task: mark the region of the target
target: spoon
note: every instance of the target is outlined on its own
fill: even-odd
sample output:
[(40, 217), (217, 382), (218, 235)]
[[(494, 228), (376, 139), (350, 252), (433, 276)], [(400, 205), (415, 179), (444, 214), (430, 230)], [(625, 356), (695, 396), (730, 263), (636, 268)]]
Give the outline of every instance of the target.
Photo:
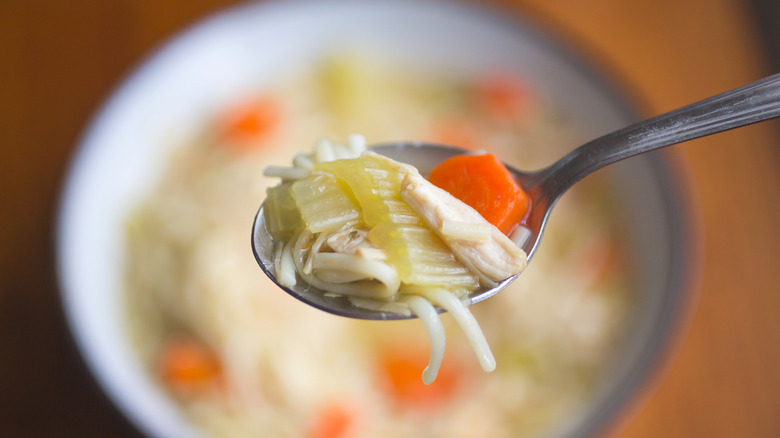
[[(549, 215), (557, 200), (574, 184), (592, 172), (617, 161), (660, 148), (773, 118), (780, 116), (780, 74), (776, 74), (744, 86), (629, 126), (591, 141), (577, 148), (547, 168), (527, 173), (507, 166), (517, 182), (530, 195), (532, 208), (524, 224), (531, 232), (523, 247), (530, 261), (538, 249)], [(360, 319), (393, 320), (414, 318), (393, 313), (370, 310), (354, 306), (345, 297), (328, 297), (314, 287), (300, 283), (290, 288), (278, 284), (273, 271), (273, 243), (265, 227), (262, 204), (255, 218), (252, 233), (252, 248), (258, 263), (268, 277), (292, 296), (319, 309), (338, 315)], [(447, 158), (469, 152), (455, 147), (421, 143), (400, 143), (400, 144), (372, 146), (371, 150), (394, 159), (414, 165), (425, 175), (434, 166)], [(494, 288), (475, 291), (466, 300), (468, 305), (480, 302), (495, 295), (513, 281), (519, 274), (502, 281)]]

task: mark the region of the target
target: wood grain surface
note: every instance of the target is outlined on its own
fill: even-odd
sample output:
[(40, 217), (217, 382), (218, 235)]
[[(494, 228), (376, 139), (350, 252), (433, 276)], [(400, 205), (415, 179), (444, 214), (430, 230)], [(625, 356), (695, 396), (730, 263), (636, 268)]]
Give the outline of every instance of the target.
[[(121, 416), (93, 382), (73, 346), (61, 313), (54, 265), (53, 238), (58, 196), (71, 154), (84, 127), (106, 96), (144, 56), (179, 29), (232, 2), (221, 0), (113, 0), (47, 1), (3, 0), (0, 7), (0, 249), (0, 437), (131, 437), (139, 435)], [(607, 435), (615, 437), (780, 437), (780, 162), (780, 128), (774, 121), (674, 147), (688, 176), (698, 217), (702, 242), (697, 303), (673, 353), (654, 381)], [(737, 0), (508, 0), (491, 2), (536, 20), (569, 40), (622, 79), (622, 84), (644, 103), (648, 117), (769, 75), (769, 71), (748, 4)]]

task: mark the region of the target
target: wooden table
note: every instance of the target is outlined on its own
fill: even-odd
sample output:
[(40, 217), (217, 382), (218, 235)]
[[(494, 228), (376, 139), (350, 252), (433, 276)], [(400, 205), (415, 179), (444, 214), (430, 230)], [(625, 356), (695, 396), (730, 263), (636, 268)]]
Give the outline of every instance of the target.
[[(224, 0), (117, 0), (47, 1), (3, 0), (0, 9), (0, 237), (0, 435), (12, 437), (73, 436), (138, 436), (96, 387), (71, 343), (60, 309), (53, 258), (53, 231), (59, 190), (70, 155), (85, 124), (107, 94), (146, 53), (182, 27), (231, 2)], [(704, 240), (698, 304), (668, 366), (610, 435), (620, 437), (780, 437), (780, 187), (780, 131), (777, 124), (763, 124), (675, 147), (689, 173)], [(747, 4), (734, 0), (515, 0), (501, 1), (563, 33), (616, 72), (645, 103), (649, 116), (740, 85), (769, 74)]]

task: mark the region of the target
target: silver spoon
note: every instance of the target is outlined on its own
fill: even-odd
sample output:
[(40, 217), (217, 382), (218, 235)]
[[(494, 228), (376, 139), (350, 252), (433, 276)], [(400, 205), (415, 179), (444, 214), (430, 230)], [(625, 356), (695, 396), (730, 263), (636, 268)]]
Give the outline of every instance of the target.
[[(507, 165), (514, 177), (532, 199), (531, 211), (524, 225), (532, 231), (523, 248), (531, 259), (537, 251), (550, 212), (558, 199), (574, 184), (589, 174), (614, 162), (663, 147), (762, 121), (780, 116), (780, 73), (747, 85), (635, 124), (595, 139), (574, 150), (549, 167), (535, 172), (524, 172)], [(411, 317), (386, 312), (374, 311), (353, 306), (346, 298), (326, 297), (318, 289), (300, 283), (291, 288), (278, 286), (296, 298), (319, 309), (338, 315), (360, 319), (381, 320), (407, 319)], [(437, 163), (467, 151), (453, 147), (420, 143), (403, 143), (392, 145), (382, 145), (371, 147), (374, 151), (394, 159), (414, 165), (425, 175)], [(254, 221), (252, 233), (252, 248), (258, 263), (268, 277), (278, 285), (273, 270), (273, 244), (265, 226), (262, 204)], [(493, 288), (476, 291), (467, 298), (468, 305), (480, 302), (498, 293), (515, 279), (517, 275), (506, 279)]]

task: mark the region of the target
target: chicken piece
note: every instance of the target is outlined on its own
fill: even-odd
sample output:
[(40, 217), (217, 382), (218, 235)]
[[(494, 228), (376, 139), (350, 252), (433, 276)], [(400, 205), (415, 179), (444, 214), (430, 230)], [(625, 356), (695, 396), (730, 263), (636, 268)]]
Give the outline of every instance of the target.
[[(493, 287), (497, 282), (519, 273), (525, 268), (527, 260), (526, 253), (494, 226), (488, 222), (474, 209), (456, 198), (446, 191), (432, 184), (416, 172), (408, 172), (402, 183), (401, 197), (422, 219), (425, 224), (432, 230), (449, 246), (456, 258), (478, 276), (482, 287)], [(473, 225), (474, 237), (456, 236), (442, 232), (442, 227), (453, 223), (458, 224), (460, 229)]]
[(326, 242), (328, 246), (333, 252), (345, 254), (354, 254), (369, 259), (383, 261), (387, 260), (384, 252), (375, 246), (367, 239), (368, 231), (364, 229), (346, 229), (335, 233), (326, 238)]
[(327, 244), (334, 252), (348, 254), (355, 254), (358, 248), (365, 246), (372, 246), (367, 240), (368, 230), (358, 229), (350, 227), (351, 228), (344, 229), (330, 235), (326, 240)]

